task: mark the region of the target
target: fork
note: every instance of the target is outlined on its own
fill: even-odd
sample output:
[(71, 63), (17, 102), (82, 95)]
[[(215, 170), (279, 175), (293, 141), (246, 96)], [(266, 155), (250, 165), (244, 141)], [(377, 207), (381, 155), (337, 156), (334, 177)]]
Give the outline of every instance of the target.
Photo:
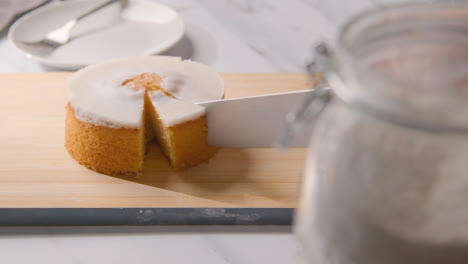
[(53, 52), (57, 48), (65, 44), (71, 40), (70, 34), (72, 30), (80, 20), (100, 10), (105, 7), (122, 0), (108, 0), (99, 5), (94, 8), (75, 18), (70, 20), (60, 27), (47, 33), (45, 37), (38, 41), (31, 42), (21, 41), (23, 45), (30, 53), (38, 55), (44, 55)]

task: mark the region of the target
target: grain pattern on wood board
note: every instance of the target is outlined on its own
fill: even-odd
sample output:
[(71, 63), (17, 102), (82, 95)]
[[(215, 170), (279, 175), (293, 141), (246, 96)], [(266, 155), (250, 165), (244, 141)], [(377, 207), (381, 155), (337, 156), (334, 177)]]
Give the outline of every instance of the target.
[[(9, 208), (93, 208), (102, 207), (109, 208), (132, 207), (262, 207), (295, 207), (306, 149), (291, 149), (285, 153), (280, 153), (273, 149), (221, 149), (210, 162), (182, 172), (174, 172), (156, 145), (150, 145), (146, 159), (143, 177), (138, 179), (131, 177), (113, 177), (96, 173), (78, 164), (67, 153), (64, 147), (64, 107), (66, 103), (66, 79), (72, 73), (2, 73), (0, 79), (0, 207)], [(222, 75), (226, 84), (226, 98), (231, 98), (305, 89), (310, 85), (306, 75), (299, 73), (227, 73)]]

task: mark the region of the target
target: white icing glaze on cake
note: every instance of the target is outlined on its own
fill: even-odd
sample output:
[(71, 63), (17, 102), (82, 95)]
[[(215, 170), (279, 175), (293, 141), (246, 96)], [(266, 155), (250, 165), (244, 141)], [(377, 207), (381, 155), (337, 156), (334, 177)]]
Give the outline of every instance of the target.
[(204, 115), (205, 113), (205, 107), (186, 101), (181, 100), (166, 96), (163, 92), (159, 91), (154, 92), (150, 92), (149, 95), (151, 101), (165, 127), (169, 127), (192, 120), (194, 120)]
[(163, 81), (161, 87), (178, 99), (158, 96), (159, 92), (149, 92), (150, 97), (154, 105), (161, 111), (160, 115), (165, 125), (170, 126), (200, 117), (204, 114), (204, 108), (192, 103), (221, 99), (224, 95), (224, 83), (219, 74), (203, 64), (190, 61), (182, 61), (179, 57), (157, 56), (147, 56), (145, 57), (133, 57), (118, 59), (86, 67), (69, 78), (67, 87), (69, 104), (75, 112), (76, 117), (82, 121), (103, 126), (137, 128), (141, 127), (144, 98), (144, 90), (136, 91), (122, 84), (125, 80), (142, 73), (155, 73), (162, 77)]

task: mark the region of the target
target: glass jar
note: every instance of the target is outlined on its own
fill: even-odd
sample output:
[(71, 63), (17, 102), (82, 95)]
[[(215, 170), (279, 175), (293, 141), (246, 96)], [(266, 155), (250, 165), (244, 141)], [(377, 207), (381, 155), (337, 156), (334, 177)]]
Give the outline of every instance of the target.
[(341, 32), (337, 46), (328, 59), (329, 68), (325, 76), (332, 89), (310, 101), (310, 107), (326, 94), (333, 93), (332, 98), (324, 108), (316, 121), (305, 168), (302, 194), (296, 216), (294, 230), (302, 246), (304, 263), (325, 264), (397, 264), (468, 263), (468, 3), (440, 3), (428, 5), (419, 4), (401, 5), (367, 12), (348, 23)]

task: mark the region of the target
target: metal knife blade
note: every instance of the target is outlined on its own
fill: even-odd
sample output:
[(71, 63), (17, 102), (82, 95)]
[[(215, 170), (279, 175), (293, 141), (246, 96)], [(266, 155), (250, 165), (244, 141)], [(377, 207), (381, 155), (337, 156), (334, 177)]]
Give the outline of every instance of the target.
[[(206, 107), (206, 114), (208, 125), (208, 134), (207, 139), (209, 145), (214, 146), (230, 148), (270, 148), (278, 138), (281, 132), (286, 127), (286, 115), (297, 107), (311, 92), (311, 90), (298, 91), (267, 95), (248, 97), (231, 99), (227, 99), (198, 103), (200, 105)], [(291, 147), (307, 147), (311, 129), (310, 126), (302, 134), (297, 136), (292, 142)]]

